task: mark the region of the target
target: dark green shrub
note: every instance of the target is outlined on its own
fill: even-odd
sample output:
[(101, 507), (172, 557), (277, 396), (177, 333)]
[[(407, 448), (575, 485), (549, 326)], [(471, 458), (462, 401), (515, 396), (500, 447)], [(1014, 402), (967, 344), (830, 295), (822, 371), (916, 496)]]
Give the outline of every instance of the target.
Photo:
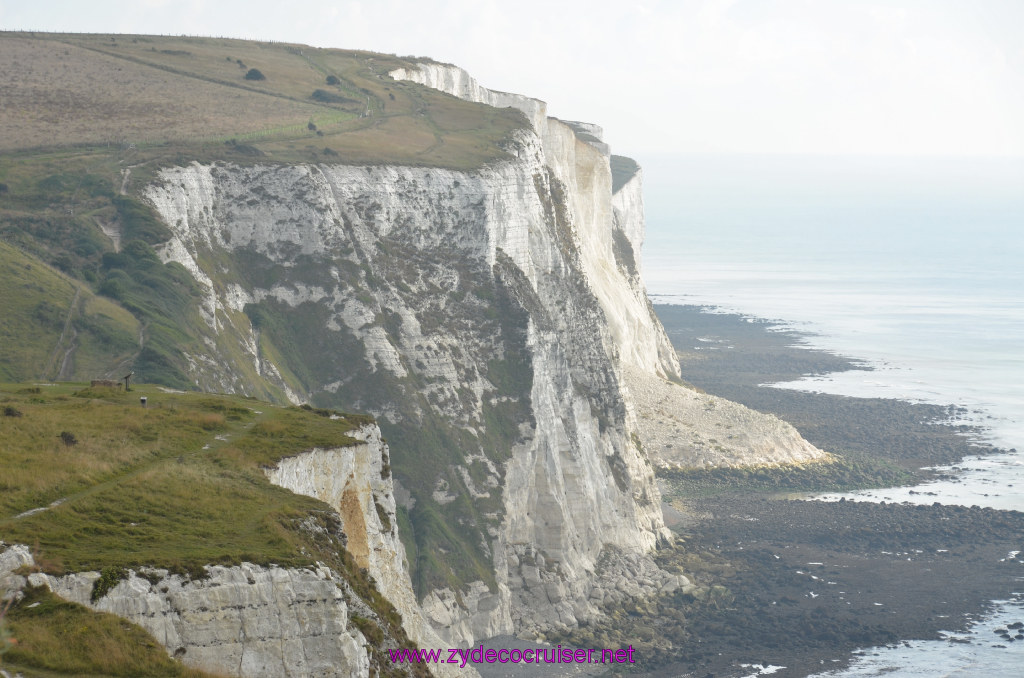
[(90, 597), (91, 601), (95, 602), (102, 598), (122, 580), (127, 577), (127, 572), (122, 568), (109, 566), (102, 569), (100, 578), (94, 582), (92, 591)]
[(74, 268), (74, 264), (71, 259), (71, 258), (66, 255), (61, 255), (54, 261), (53, 265), (60, 270), (66, 273), (71, 273)]
[(171, 238), (172, 233), (156, 214), (152, 207), (133, 197), (117, 195), (112, 198), (112, 202), (117, 209), (118, 215), (122, 225), (124, 241), (139, 239), (150, 244), (158, 244), (166, 241)]
[(229, 146), (236, 152), (244, 155), (255, 156), (262, 156), (263, 152), (253, 146), (239, 143), (236, 139), (230, 139), (225, 142), (225, 145)]
[(322, 89), (317, 89), (311, 94), (311, 98), (316, 101), (323, 103), (352, 103), (354, 100), (342, 96)]
[(270, 319), (266, 309), (256, 304), (249, 303), (244, 306), (243, 311), (248, 317), (253, 328), (256, 329), (261, 329), (267, 324)]
[(133, 284), (124, 271), (116, 270), (119, 276), (108, 276), (99, 287), (99, 293), (104, 296), (117, 300), (123, 300), (127, 291)]
[(252, 68), (247, 71), (244, 77), (246, 80), (259, 81), (265, 80), (266, 78), (262, 72), (255, 68)]
[(335, 85), (335, 86), (340, 84), (340, 80), (336, 76), (332, 75), (328, 75), (325, 82), (329, 85)]

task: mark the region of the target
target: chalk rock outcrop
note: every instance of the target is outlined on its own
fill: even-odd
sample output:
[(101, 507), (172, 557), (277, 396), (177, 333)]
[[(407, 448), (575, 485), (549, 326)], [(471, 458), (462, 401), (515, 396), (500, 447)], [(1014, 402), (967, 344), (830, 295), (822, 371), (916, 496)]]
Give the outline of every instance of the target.
[(627, 370), (627, 378), (637, 411), (640, 434), (653, 463), (659, 468), (678, 469), (748, 466), (801, 463), (824, 460), (827, 455), (809, 443), (789, 424), (774, 416), (757, 412), (737, 403), (713, 395), (702, 393), (636, 370)]
[[(426, 618), (445, 642), (462, 645), (498, 633), (527, 634), (572, 626), (597, 614), (592, 591), (603, 586), (598, 562), (608, 552), (643, 558), (668, 534), (626, 371), (661, 380), (679, 379), (678, 361), (644, 291), (639, 254), (643, 236), (641, 173), (634, 162), (610, 156), (598, 126), (548, 118), (542, 101), (483, 89), (459, 68), (426, 63), (391, 73), (474, 101), (520, 109), (526, 120), (503, 144), (507, 158), (473, 170), (387, 166), (301, 165), (199, 165), (163, 169), (144, 194), (174, 234), (158, 251), (164, 259), (185, 265), (204, 290), (202, 313), (215, 338), (189, 355), (197, 386), (223, 391), (255, 393), (254, 380), (292, 400), (375, 414), (390, 443), (393, 472), (406, 494), (395, 504), (399, 520), (408, 520), (411, 577)], [(388, 569), (367, 544), (365, 558), (386, 580)], [(380, 544), (394, 538), (394, 531), (381, 530)], [(289, 486), (312, 482), (295, 475)]]
[(226, 675), (251, 677), (302, 676), (369, 676), (370, 665), (364, 635), (350, 623), (349, 611), (372, 614), (340, 577), (326, 567), (306, 569), (286, 569), (245, 564), (235, 567), (208, 566), (208, 578), (195, 582), (162, 570), (147, 571), (144, 577), (135, 571), (95, 603), (90, 600), (94, 582), (101, 576), (98, 572), (83, 572), (58, 577), (37, 573), (22, 577), (12, 574), (11, 564), (33, 565), (28, 549), (16, 544), (0, 554), (0, 582), (11, 591), (26, 585), (46, 586), (63, 598), (105, 612), (116, 614), (142, 626), (167, 648), (168, 652), (190, 666)]
[[(378, 588), (400, 613), (404, 630), (422, 648), (444, 650), (450, 645), (440, 639), (421, 612), (413, 592), (403, 546), (398, 535), (395, 496), (389, 468), (390, 460), (388, 449), (376, 425), (367, 425), (347, 434), (361, 442), (355, 445), (332, 449), (314, 449), (299, 455), (283, 459), (264, 471), (271, 482), (294, 492), (319, 499), (338, 511), (347, 540), (347, 549), (360, 567), (367, 568)], [(460, 669), (441, 664), (432, 668), (436, 675), (474, 676), (477, 672), (471, 667)]]

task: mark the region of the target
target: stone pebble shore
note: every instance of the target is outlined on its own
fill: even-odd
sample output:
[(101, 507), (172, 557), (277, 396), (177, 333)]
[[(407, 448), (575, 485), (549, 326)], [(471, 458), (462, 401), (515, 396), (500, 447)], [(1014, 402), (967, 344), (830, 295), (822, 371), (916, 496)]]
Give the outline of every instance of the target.
[[(975, 507), (859, 502), (798, 501), (775, 498), (768, 490), (687, 498), (676, 502), (674, 520), (689, 549), (708, 553), (732, 566), (720, 581), (734, 597), (730, 604), (688, 618), (690, 637), (684, 660), (649, 675), (709, 677), (748, 676), (757, 671), (751, 665), (786, 667), (771, 674), (776, 678), (797, 678), (846, 666), (855, 649), (939, 637), (941, 632), (963, 631), (996, 600), (1021, 599), (1024, 581), (1024, 513)], [(880, 459), (917, 473), (920, 466), (954, 462), (967, 455), (996, 450), (972, 443), (968, 426), (935, 426), (964, 411), (952, 407), (798, 392), (760, 386), (812, 374), (865, 368), (852, 359), (798, 346), (800, 334), (782, 331), (772, 322), (681, 306), (655, 306), (680, 356), (685, 378), (708, 393), (728, 398), (791, 422), (811, 443), (826, 451), (841, 450), (852, 459)], [(1007, 646), (1020, 630), (1008, 628), (992, 640)]]

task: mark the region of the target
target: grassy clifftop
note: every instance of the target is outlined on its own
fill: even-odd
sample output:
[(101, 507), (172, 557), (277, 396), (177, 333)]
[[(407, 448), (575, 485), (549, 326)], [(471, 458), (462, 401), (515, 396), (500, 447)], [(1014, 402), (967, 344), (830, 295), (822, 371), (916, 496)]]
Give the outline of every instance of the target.
[(110, 150), (130, 151), (131, 161), (250, 160), (261, 155), (275, 161), (409, 164), (469, 168), (503, 156), (498, 144), (513, 130), (526, 124), (520, 113), (462, 101), (411, 83), (393, 81), (386, 73), (411, 62), (389, 55), (297, 45), (213, 38), (183, 38), (147, 36), (26, 33), (0, 32), (0, 60), (6, 65), (0, 76), (4, 115), (0, 117), (0, 152), (62, 153)]
[[(269, 484), (260, 467), (312, 448), (341, 447), (355, 442), (345, 434), (368, 418), (353, 416), (335, 420), (301, 408), (283, 408), (245, 398), (169, 392), (153, 386), (134, 387), (130, 393), (110, 388), (62, 384), (36, 386), (0, 385), (0, 469), (0, 540), (35, 546), (41, 567), (51, 573), (149, 565), (196, 572), (205, 564), (276, 563), (283, 566), (312, 564), (313, 558), (301, 554), (306, 544), (291, 528), (294, 522), (327, 509), (323, 504)], [(139, 397), (148, 397), (148, 407), (141, 407)]]
[[(31, 547), (38, 570), (53, 574), (97, 569), (114, 582), (129, 568), (157, 567), (191, 577), (204, 577), (203, 565), (251, 563), (295, 568), (323, 562), (347, 578), (357, 594), (377, 611), (390, 636), (407, 643), (398, 617), (334, 535), (338, 522), (332, 509), (319, 501), (273, 486), (260, 468), (314, 447), (331, 448), (355, 443), (347, 434), (370, 418), (352, 415), (330, 418), (327, 411), (273, 405), (247, 398), (173, 392), (147, 384), (125, 391), (79, 384), (0, 384), (0, 541)], [(136, 626), (57, 599), (45, 591), (34, 590), (8, 613), (6, 625), (19, 644), (4, 648), (3, 666), (33, 675), (197, 675), (168, 660), (166, 652)], [(145, 409), (138, 400), (143, 395), (149, 400)]]

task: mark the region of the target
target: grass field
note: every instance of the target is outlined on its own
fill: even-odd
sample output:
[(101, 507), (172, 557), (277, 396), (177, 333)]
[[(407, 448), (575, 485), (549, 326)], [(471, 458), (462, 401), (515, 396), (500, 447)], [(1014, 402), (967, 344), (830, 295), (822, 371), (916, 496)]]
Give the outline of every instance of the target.
[[(354, 443), (345, 433), (368, 419), (357, 416), (334, 420), (300, 408), (282, 408), (241, 397), (170, 393), (153, 386), (133, 387), (129, 394), (119, 389), (61, 384), (0, 386), (0, 469), (0, 540), (33, 545), (44, 568), (53, 573), (148, 565), (195, 571), (208, 563), (236, 564), (242, 561), (302, 566), (313, 561), (301, 554), (303, 540), (289, 529), (294, 521), (327, 509), (322, 503), (275, 487), (266, 480), (260, 467), (313, 447), (337, 447)], [(28, 510), (46, 507), (33, 515), (22, 515)], [(149, 400), (146, 409), (139, 404), (143, 395)]]
[[(387, 163), (471, 168), (504, 156), (498, 144), (526, 122), (520, 113), (466, 102), (411, 83), (392, 81), (387, 72), (410, 62), (393, 56), (308, 46), (224, 39), (113, 35), (20, 33), (0, 33), (0, 59), (6, 66), (0, 73), (0, 152), (103, 148), (113, 153), (125, 151), (123, 161), (132, 164), (228, 160), (252, 162), (254, 158), (282, 162)], [(259, 70), (264, 80), (246, 79), (251, 69)]]

